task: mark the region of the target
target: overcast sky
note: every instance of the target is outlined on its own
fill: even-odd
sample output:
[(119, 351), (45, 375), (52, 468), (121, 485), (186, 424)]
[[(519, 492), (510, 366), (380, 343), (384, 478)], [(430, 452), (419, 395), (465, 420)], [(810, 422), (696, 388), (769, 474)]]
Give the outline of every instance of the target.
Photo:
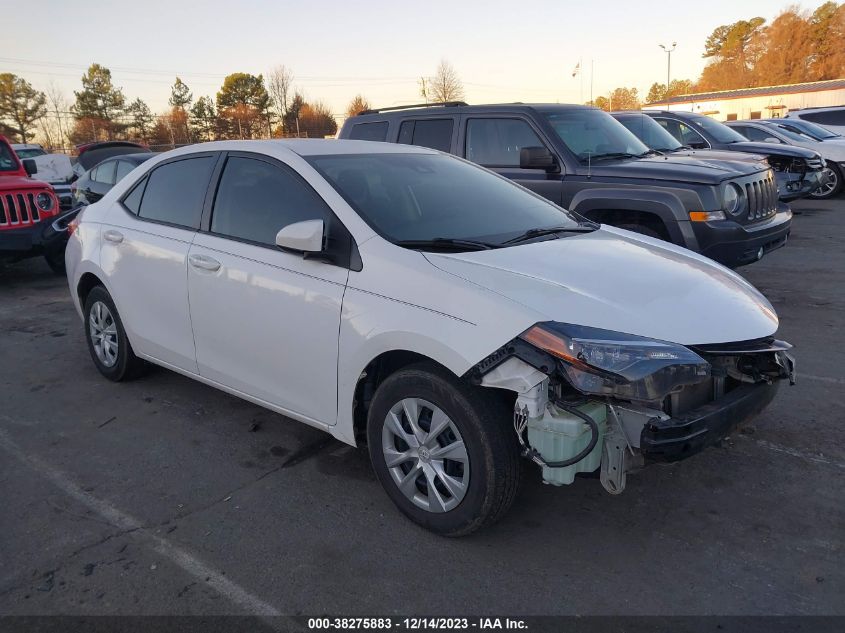
[[(82, 0), (0, 0), (4, 26), (0, 53), (0, 72), (15, 72), (43, 90), (52, 80), (71, 98), (87, 65), (95, 61), (112, 69), (114, 81), (130, 99), (141, 96), (155, 112), (164, 109), (176, 73), (191, 87), (194, 97), (216, 94), (226, 73), (237, 72), (264, 73), (279, 63), (293, 68), (296, 84), (309, 99), (324, 100), (339, 115), (355, 93), (362, 92), (375, 106), (419, 102), (418, 77), (433, 74), (440, 59), (450, 60), (464, 82), (467, 100), (474, 103), (513, 101), (578, 102), (582, 97), (581, 78), (570, 76), (577, 62), (583, 59), (583, 100), (589, 99), (590, 65), (594, 59), (594, 92), (597, 97), (619, 86), (637, 86), (643, 97), (653, 81), (666, 82), (666, 55), (657, 44), (679, 42), (672, 59), (672, 77), (696, 79), (705, 63), (701, 56), (705, 39), (717, 26), (759, 15), (770, 20), (789, 4), (780, 0), (636, 1), (611, 0), (518, 2), (441, 0), (407, 3), (395, 0), (297, 2), (245, 0), (111, 2)], [(803, 9), (814, 10), (822, 1), (803, 1)]]

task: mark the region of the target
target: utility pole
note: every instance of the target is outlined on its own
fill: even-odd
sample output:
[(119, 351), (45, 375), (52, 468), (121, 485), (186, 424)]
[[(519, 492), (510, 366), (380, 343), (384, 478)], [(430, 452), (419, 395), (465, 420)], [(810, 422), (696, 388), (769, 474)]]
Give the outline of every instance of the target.
[(670, 86), (671, 59), (671, 55), (677, 46), (677, 42), (673, 42), (670, 48), (662, 44), (658, 45), (667, 53), (667, 74), (666, 93), (666, 97), (668, 97)]

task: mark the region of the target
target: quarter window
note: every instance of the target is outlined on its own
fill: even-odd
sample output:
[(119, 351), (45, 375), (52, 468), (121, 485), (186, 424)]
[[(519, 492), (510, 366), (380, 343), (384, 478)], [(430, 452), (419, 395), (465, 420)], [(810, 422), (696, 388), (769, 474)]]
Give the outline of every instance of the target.
[(136, 185), (128, 195), (123, 199), (122, 204), (130, 211), (134, 214), (138, 215), (143, 194), (146, 183), (146, 178)]
[(227, 160), (217, 192), (210, 226), (211, 232), (238, 239), (274, 246), (276, 233), (283, 227), (296, 222), (315, 219), (321, 219), (328, 223), (331, 213), (327, 205), (317, 193), (298, 176), (288, 170), (261, 160), (239, 157), (231, 157)]
[(215, 160), (211, 155), (167, 163), (157, 168), (150, 174), (142, 199), (139, 212), (141, 218), (175, 225), (198, 230), (208, 182)]
[(401, 126), (398, 142), (404, 144), (416, 145), (446, 152), (450, 152), (453, 129), (453, 119), (432, 119), (430, 120), (412, 120), (404, 121)]
[(353, 125), (350, 134), (349, 138), (353, 140), (385, 141), (387, 137), (388, 125), (388, 121), (378, 121), (380, 122), (362, 123)]
[(467, 125), (466, 156), (468, 160), (485, 166), (506, 167), (518, 167), (520, 163), (520, 152), (523, 147), (545, 146), (526, 121), (518, 119), (470, 119)]

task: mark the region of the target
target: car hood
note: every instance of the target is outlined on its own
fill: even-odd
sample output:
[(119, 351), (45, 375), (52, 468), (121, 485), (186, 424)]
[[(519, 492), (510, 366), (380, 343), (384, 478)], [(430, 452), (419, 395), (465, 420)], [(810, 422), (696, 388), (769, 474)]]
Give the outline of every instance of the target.
[(723, 145), (721, 148), (726, 150), (761, 154), (766, 156), (779, 155), (794, 158), (798, 157), (806, 159), (812, 159), (816, 156), (816, 152), (805, 148), (781, 144), (747, 141), (749, 142), (739, 142)]
[(691, 149), (680, 149), (670, 154), (676, 157), (686, 156), (703, 160), (714, 160), (745, 163), (764, 163), (764, 168), (769, 168), (764, 162), (767, 157), (763, 154), (756, 154), (743, 152), (722, 150), (714, 150), (710, 149), (704, 150)]
[(740, 276), (713, 261), (671, 244), (604, 225), (600, 231), (506, 248), (464, 253), (425, 253), (426, 258), (437, 268), (517, 302), (551, 320), (606, 329), (688, 345), (745, 341), (772, 335), (778, 328), (778, 317), (767, 299)]
[(24, 176), (2, 176), (0, 179), (0, 192), (9, 190), (32, 189), (51, 189), (50, 185), (42, 181)]
[(759, 164), (737, 161), (727, 161), (709, 158), (671, 154), (623, 161), (604, 161), (581, 167), (581, 171), (599, 177), (619, 177), (707, 184), (716, 184), (729, 179), (752, 174), (769, 168)]

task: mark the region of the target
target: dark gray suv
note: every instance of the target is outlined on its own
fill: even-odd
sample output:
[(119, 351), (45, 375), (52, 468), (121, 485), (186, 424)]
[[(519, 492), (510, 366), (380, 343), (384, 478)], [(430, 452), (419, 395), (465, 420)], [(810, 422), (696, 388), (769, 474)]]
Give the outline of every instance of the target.
[(365, 111), (346, 120), (338, 137), (419, 145), (458, 155), (488, 168), (589, 219), (669, 241), (698, 252), (734, 268), (751, 262), (786, 243), (793, 213), (779, 201), (774, 175), (767, 165), (757, 162), (703, 160), (688, 156), (665, 156), (648, 148), (628, 130), (604, 111), (584, 106), (515, 104), (472, 106), (457, 102), (434, 106), (409, 106)]

